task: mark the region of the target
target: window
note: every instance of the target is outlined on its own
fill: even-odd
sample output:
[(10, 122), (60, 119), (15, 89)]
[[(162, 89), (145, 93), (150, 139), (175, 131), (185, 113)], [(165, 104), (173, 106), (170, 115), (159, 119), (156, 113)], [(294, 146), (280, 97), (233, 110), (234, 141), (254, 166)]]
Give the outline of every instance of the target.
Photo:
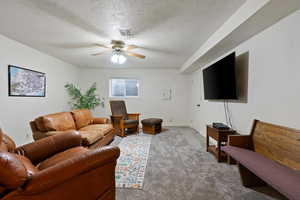
[(110, 97), (138, 97), (139, 95), (139, 82), (137, 79), (123, 78), (114, 78), (110, 79)]

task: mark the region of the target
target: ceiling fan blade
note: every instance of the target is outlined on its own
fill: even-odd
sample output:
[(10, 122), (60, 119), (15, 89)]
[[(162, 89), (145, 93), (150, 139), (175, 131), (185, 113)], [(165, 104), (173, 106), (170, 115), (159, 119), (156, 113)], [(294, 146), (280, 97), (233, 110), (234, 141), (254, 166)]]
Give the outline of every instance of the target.
[(111, 49), (111, 47), (108, 47), (108, 46), (96, 43), (95, 45), (99, 47)]
[(106, 51), (102, 52), (93, 54), (90, 55), (92, 56), (98, 56), (103, 54), (107, 52), (108, 51)]
[(114, 45), (120, 45), (124, 46), (125, 45), (124, 41), (120, 40), (111, 40), (111, 44)]
[(138, 46), (134, 45), (127, 45), (125, 48), (125, 50), (131, 50), (136, 48), (140, 48)]
[(137, 57), (143, 59), (145, 59), (146, 56), (139, 54), (125, 51), (125, 52), (128, 56), (132, 56)]

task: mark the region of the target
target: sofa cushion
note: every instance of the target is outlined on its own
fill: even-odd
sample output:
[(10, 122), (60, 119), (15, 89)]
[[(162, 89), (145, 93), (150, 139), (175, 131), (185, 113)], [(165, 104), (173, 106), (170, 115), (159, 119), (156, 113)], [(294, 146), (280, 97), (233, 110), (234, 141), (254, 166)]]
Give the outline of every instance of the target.
[(57, 164), (65, 160), (72, 158), (88, 151), (86, 148), (82, 147), (75, 147), (70, 149), (69, 149), (60, 153), (56, 154), (53, 156), (47, 159), (42, 162), (37, 166), (39, 170), (42, 170), (48, 168)]
[(290, 199), (300, 199), (300, 191), (299, 187), (300, 181), (300, 174), (299, 172), (278, 163), (253, 151), (248, 150), (236, 147), (228, 146), (221, 148), (232, 157), (259, 177), (279, 191)]
[(88, 125), (92, 123), (93, 119), (93, 117), (90, 110), (86, 109), (83, 109), (79, 110), (75, 110), (71, 111), (72, 114), (74, 118), (76, 125), (77, 129), (79, 129)]
[(102, 132), (98, 130), (91, 130), (89, 131), (79, 131), (79, 133), (80, 133), (82, 137), (82, 141), (83, 145), (88, 145), (88, 146), (95, 143), (96, 142), (102, 139), (104, 136)]
[(39, 117), (34, 120), (36, 126), (38, 130), (45, 132), (47, 131), (47, 130), (44, 125), (43, 117)]
[(46, 132), (46, 136), (54, 136), (55, 135), (69, 133), (71, 131), (78, 131), (76, 130), (70, 130), (66, 131), (50, 131)]
[(30, 176), (39, 171), (32, 163), (27, 157), (20, 155), (16, 155), (16, 157), (24, 166), (27, 172), (27, 175)]
[(16, 155), (12, 153), (4, 152), (0, 152), (0, 177), (1, 177), (0, 181), (0, 185), (8, 189), (15, 189), (19, 187), (24, 184), (28, 177), (27, 171), (20, 159), (18, 159)]
[(110, 124), (91, 124), (93, 125), (89, 125), (80, 129), (80, 131), (98, 131), (104, 136), (108, 134), (109, 132), (113, 130), (113, 126)]
[(76, 129), (75, 123), (72, 116), (70, 112), (60, 112), (62, 113), (58, 113), (42, 116), (43, 120), (44, 126), (47, 131), (61, 131), (72, 130)]
[(7, 135), (3, 133), (1, 129), (0, 130), (0, 151), (14, 152), (16, 148), (16, 146), (13, 140)]
[(108, 134), (113, 130), (113, 128), (111, 124), (92, 124), (94, 125), (89, 125), (82, 128), (79, 131), (83, 139), (83, 144), (86, 145), (90, 145), (96, 142), (101, 139)]

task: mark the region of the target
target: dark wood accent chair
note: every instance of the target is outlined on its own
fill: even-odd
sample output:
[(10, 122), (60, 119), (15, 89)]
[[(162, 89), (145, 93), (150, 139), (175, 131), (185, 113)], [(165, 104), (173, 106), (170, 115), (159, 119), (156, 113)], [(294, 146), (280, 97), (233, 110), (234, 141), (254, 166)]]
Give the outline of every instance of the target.
[(112, 100), (111, 102), (110, 100), (111, 113), (112, 111), (111, 121), (116, 132), (116, 134), (122, 137), (125, 137), (126, 130), (132, 132), (138, 132), (139, 130), (139, 113), (127, 113), (127, 111), (125, 103), (123, 100)]
[(300, 200), (300, 131), (293, 129), (255, 120), (253, 124), (252, 130), (250, 135), (229, 136), (228, 141), (228, 146), (222, 148), (227, 154), (237, 161), (243, 185), (247, 187), (253, 187), (268, 184), (277, 190), (289, 199), (292, 200)]

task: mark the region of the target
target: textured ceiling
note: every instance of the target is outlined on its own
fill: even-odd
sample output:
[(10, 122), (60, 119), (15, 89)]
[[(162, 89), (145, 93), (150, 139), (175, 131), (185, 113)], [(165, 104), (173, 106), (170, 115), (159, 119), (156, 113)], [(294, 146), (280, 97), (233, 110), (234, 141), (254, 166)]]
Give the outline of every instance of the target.
[[(127, 43), (142, 47), (131, 51), (147, 55), (145, 60), (129, 57), (127, 62), (121, 67), (154, 68), (167, 67), (178, 68), (214, 33), (246, 0), (83, 0), (7, 0), (1, 1), (0, 12), (0, 34), (1, 34), (80, 67), (117, 67), (110, 63), (110, 53), (95, 57), (89, 55), (104, 50), (97, 47), (92, 43), (109, 44), (111, 39), (125, 39)], [(134, 35), (131, 39), (122, 38), (118, 29), (129, 28)]]

